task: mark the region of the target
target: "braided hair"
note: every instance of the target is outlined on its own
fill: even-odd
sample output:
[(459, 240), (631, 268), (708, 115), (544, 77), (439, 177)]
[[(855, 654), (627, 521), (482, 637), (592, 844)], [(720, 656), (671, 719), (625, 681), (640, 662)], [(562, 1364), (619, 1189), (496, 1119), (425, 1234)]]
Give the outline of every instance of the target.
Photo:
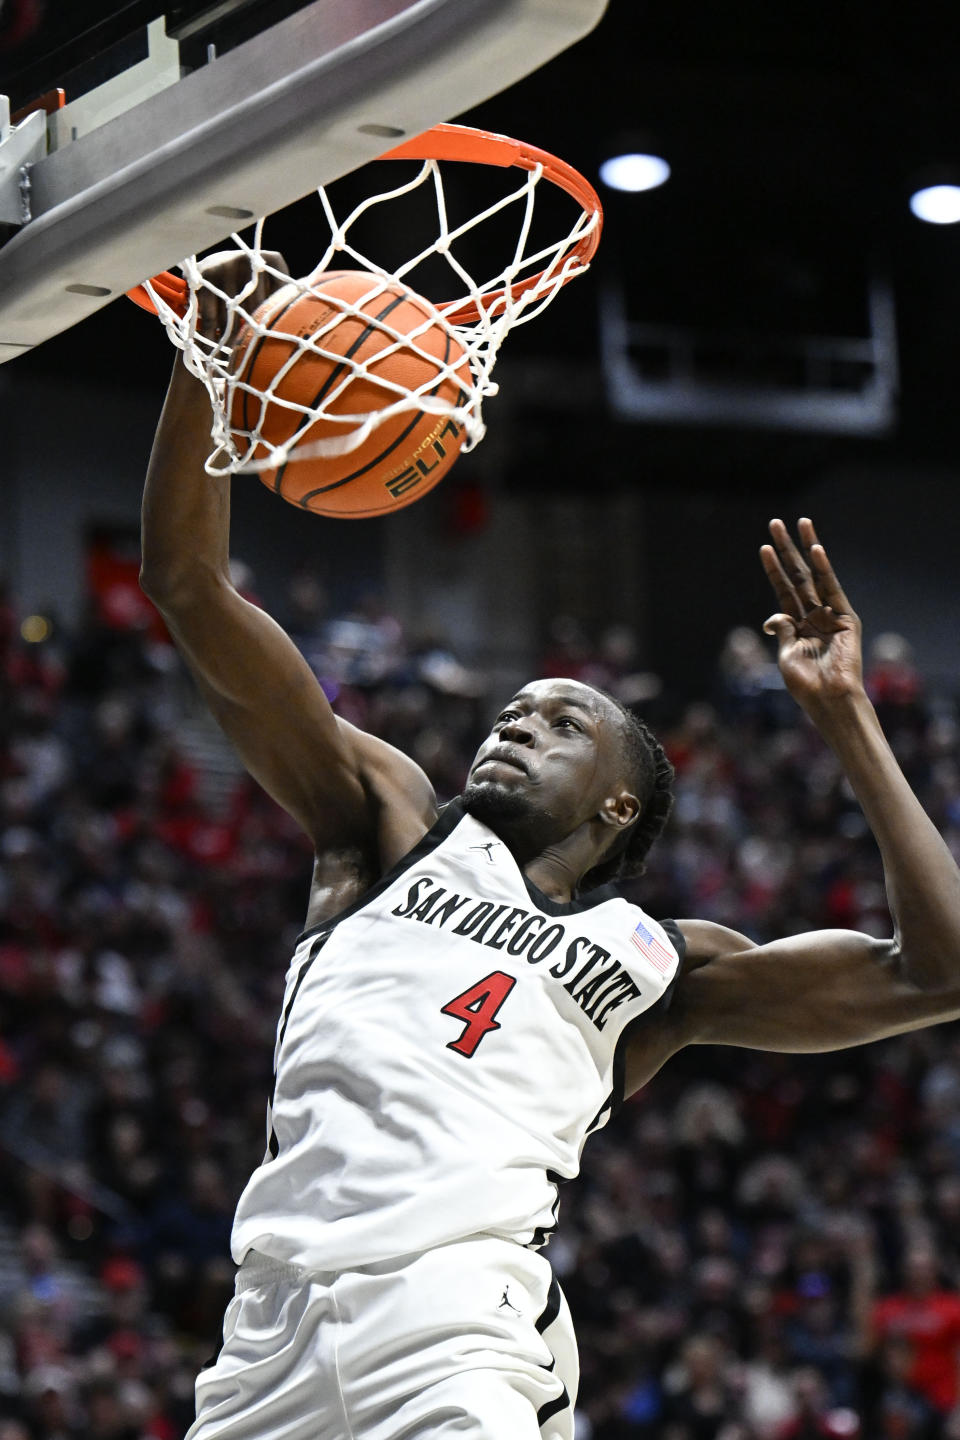
[(602, 860), (582, 878), (579, 888), (585, 890), (606, 883), (634, 878), (643, 874), (647, 854), (664, 829), (673, 807), (674, 798), (672, 789), (675, 771), (663, 748), (644, 721), (613, 696), (597, 687), (593, 687), (611, 703), (624, 719), (622, 730), (626, 776), (640, 803), (640, 815), (618, 838)]

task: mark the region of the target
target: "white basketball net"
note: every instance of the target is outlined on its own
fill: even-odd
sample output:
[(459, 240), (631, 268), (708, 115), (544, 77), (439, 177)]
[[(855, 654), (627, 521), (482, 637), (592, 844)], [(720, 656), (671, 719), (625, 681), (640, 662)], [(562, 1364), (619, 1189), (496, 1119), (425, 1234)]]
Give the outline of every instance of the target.
[[(180, 316), (148, 280), (146, 288), (173, 344), (183, 351), (187, 368), (205, 383), (212, 404), (214, 449), (204, 465), (209, 474), (273, 470), (292, 460), (343, 454), (359, 447), (379, 424), (403, 411), (422, 411), (452, 418), (467, 430), (463, 450), (472, 449), (483, 437), (482, 402), (499, 388), (490, 378), (502, 342), (511, 328), (536, 317), (569, 279), (589, 268), (571, 249), (600, 222), (597, 215), (581, 210), (572, 230), (560, 240), (527, 255), (536, 196), (544, 167), (525, 172), (521, 186), (456, 228), (449, 227), (441, 168), (436, 160), (426, 160), (414, 180), (363, 200), (340, 224), (324, 187), (319, 192), (331, 237), (317, 266), (306, 276), (295, 281), (266, 262), (261, 245), (264, 220), (257, 222), (251, 245), (235, 234), (230, 238), (249, 257), (250, 280), (237, 295), (228, 295), (205, 277), (195, 255), (180, 265), (188, 287), (186, 311)], [(433, 243), (392, 272), (353, 246), (348, 234), (357, 219), (376, 205), (395, 200), (433, 182), (440, 230)], [(262, 324), (246, 306), (265, 273), (305, 295), (322, 291), (325, 271), (351, 268), (345, 258), (371, 273), (370, 291), (354, 303), (332, 300), (338, 312), (310, 336), (297, 336), (269, 323), (269, 306)], [(438, 306), (427, 299), (429, 315), (415, 331), (401, 333), (369, 313), (370, 301), (436, 254), (449, 266), (455, 298)], [(323, 345), (342, 317), (353, 315), (382, 331), (385, 343), (376, 360), (395, 350), (415, 351), (429, 362), (428, 379), (415, 390), (368, 373), (363, 364)], [(511, 206), (520, 207), (521, 223), (513, 255), (499, 273), (484, 282), (474, 278), (453, 251), (461, 235)], [(232, 356), (244, 326), (260, 337), (269, 334), (291, 344), (290, 355), (265, 388), (258, 388), (231, 369)], [(273, 394), (276, 387), (306, 349), (334, 362), (342, 376), (314, 408)], [(334, 406), (352, 380), (362, 374), (374, 379), (383, 392), (383, 406), (371, 412), (345, 414)], [(259, 433), (268, 403), (301, 412), (304, 420), (282, 444), (273, 444)], [(467, 366), (456, 346), (447, 365), (417, 345), (417, 336), (438, 323), (465, 353)], [(226, 310), (227, 322), (217, 338), (208, 338), (199, 328), (203, 304), (212, 295)], [(309, 426), (325, 418), (336, 422), (334, 437), (298, 443)], [(233, 403), (238, 390), (247, 392), (246, 413), (252, 428), (239, 430), (229, 419), (243, 408)], [(448, 375), (454, 384), (442, 388), (460, 397), (455, 405), (434, 393)], [(450, 318), (472, 303), (479, 317), (458, 323)], [(514, 288), (540, 271), (544, 272), (530, 289)]]

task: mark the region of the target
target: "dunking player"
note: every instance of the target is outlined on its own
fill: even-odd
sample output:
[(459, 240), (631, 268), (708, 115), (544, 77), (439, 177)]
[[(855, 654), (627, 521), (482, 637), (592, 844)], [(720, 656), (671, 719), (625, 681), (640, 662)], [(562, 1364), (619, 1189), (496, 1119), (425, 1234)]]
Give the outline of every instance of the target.
[(316, 847), (316, 865), (305, 931), (292, 958), (278, 1029), (266, 1154), (238, 1204), (232, 1251), (240, 1267), (218, 1362), (200, 1374), (194, 1440), (410, 1440), (454, 1436), (485, 1440), (571, 1440), (577, 1359), (566, 1306), (540, 1249), (556, 1221), (558, 1180), (575, 1174), (585, 1137), (682, 1046), (704, 1042), (804, 1052), (849, 1046), (960, 1015), (960, 875), (899, 770), (861, 685), (860, 626), (807, 519), (799, 521), (799, 549), (778, 520), (760, 554), (780, 608), (769, 622), (787, 686), (841, 760), (881, 849), (895, 934), (889, 941), (834, 929), (759, 945), (714, 923), (653, 921), (608, 883), (626, 865), (637, 867), (670, 811), (670, 766), (651, 734), (613, 701), (587, 686), (562, 678), (527, 684), (502, 710), (474, 760), (463, 796), (438, 815), (429, 781), (411, 759), (335, 717), (308, 667), (283, 632), (229, 584), (227, 484), (203, 473), (210, 420), (204, 390), (178, 364), (155, 443), (144, 501), (143, 577), (211, 707), (256, 779), (301, 823)]

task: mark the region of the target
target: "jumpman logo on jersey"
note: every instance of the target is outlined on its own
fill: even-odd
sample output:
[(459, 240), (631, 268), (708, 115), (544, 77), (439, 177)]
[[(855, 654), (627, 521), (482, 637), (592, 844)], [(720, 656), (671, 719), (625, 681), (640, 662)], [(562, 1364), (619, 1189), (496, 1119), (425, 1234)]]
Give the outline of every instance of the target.
[(493, 848), (499, 848), (501, 842), (485, 842), (484, 844), (480, 844), (469, 847), (472, 850), (482, 850), (486, 852), (489, 863), (496, 864), (491, 853)]
[(521, 1314), (520, 1310), (509, 1301), (508, 1291), (509, 1287), (506, 1285), (498, 1308), (509, 1308), (519, 1315)]

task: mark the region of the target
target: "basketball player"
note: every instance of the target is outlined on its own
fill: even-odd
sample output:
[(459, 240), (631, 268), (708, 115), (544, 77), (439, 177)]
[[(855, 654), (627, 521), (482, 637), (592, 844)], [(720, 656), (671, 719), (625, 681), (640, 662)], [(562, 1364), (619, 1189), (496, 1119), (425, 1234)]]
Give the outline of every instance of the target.
[(651, 734), (613, 700), (581, 683), (559, 678), (528, 683), (499, 713), (471, 768), (464, 794), (439, 814), (428, 778), (407, 756), (336, 717), (289, 637), (231, 586), (228, 570), (228, 485), (203, 472), (210, 419), (205, 391), (178, 363), (154, 446), (143, 508), (143, 578), (210, 706), (255, 778), (300, 822), (317, 856), (305, 930), (292, 957), (278, 1028), (266, 1154), (239, 1201), (232, 1242), (239, 1271), (218, 1360), (197, 1379), (198, 1416), (190, 1440), (446, 1440), (571, 1440), (578, 1368), (567, 1308), (541, 1249), (556, 1223), (559, 1182), (576, 1174), (584, 1139), (681, 1047), (709, 1042), (797, 1053), (855, 1045), (960, 1015), (960, 877), (947, 848), (908, 787), (862, 687), (860, 627), (808, 519), (799, 521), (799, 547), (777, 519), (760, 554), (779, 606), (765, 628), (777, 638), (784, 682), (841, 761), (881, 849), (895, 934), (889, 941), (835, 929), (757, 945), (723, 926), (695, 920), (657, 921), (619, 895), (613, 877), (641, 862), (669, 815), (671, 767)]

